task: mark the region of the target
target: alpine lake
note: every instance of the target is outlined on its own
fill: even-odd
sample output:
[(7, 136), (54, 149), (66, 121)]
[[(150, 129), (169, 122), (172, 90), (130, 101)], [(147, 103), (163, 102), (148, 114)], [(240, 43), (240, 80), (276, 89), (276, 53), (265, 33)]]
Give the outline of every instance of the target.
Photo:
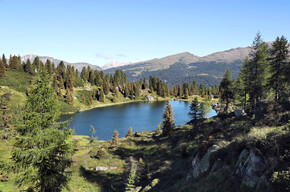
[[(163, 121), (162, 117), (165, 109), (166, 101), (157, 101), (155, 102), (138, 102), (128, 103), (117, 105), (96, 108), (86, 111), (69, 115), (63, 115), (60, 120), (63, 121), (71, 119), (69, 127), (75, 130), (73, 134), (80, 135), (84, 135), (91, 136), (90, 126), (92, 125), (95, 129), (97, 133), (93, 136), (97, 136), (99, 140), (111, 140), (114, 130), (116, 130), (120, 133), (119, 137), (125, 137), (130, 126), (131, 128), (132, 126), (133, 132), (152, 131), (156, 129), (159, 123)], [(185, 124), (190, 121), (189, 112), (190, 102), (180, 101), (170, 101), (174, 113), (175, 125), (181, 125)], [(205, 118), (208, 118), (212, 117), (218, 114), (209, 106), (209, 108)]]

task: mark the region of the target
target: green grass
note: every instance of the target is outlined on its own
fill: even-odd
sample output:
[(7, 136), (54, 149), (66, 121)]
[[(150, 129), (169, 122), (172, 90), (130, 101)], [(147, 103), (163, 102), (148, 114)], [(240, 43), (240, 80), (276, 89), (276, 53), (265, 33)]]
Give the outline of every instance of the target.
[(6, 86), (10, 87), (10, 88), (20, 92), (25, 93), (27, 89), (28, 88), (29, 88), (31, 80), (33, 79), (33, 76), (30, 75), (26, 73), (10, 69), (9, 68), (7, 72), (5, 78), (0, 78), (0, 86)]

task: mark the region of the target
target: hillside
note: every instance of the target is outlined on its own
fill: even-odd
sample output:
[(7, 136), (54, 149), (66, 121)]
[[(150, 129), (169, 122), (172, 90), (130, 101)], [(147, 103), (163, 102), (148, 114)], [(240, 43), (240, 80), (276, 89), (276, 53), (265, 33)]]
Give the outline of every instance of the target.
[[(181, 53), (161, 58), (158, 58), (146, 61), (119, 67), (118, 68), (124, 71), (127, 75), (129, 81), (135, 81), (141, 78), (149, 78), (149, 76), (157, 76), (171, 87), (176, 84), (181, 84), (185, 81), (190, 82), (190, 83), (195, 80), (198, 84), (201, 83), (207, 86), (218, 85), (227, 68), (230, 68), (234, 79), (238, 74), (239, 70), (243, 63), (245, 58), (249, 55), (251, 48), (249, 47), (239, 47), (228, 50), (214, 53), (203, 57), (199, 57), (188, 52)], [(104, 71), (104, 72), (109, 73), (113, 72), (117, 68), (112, 68)], [(267, 42), (268, 46), (270, 46), (271, 42)]]
[[(32, 63), (35, 58), (36, 57), (38, 56), (41, 62), (45, 63), (47, 59), (49, 60), (57, 66), (62, 60), (53, 58), (54, 57), (46, 56), (41, 56), (30, 54), (28, 55), (21, 56), (21, 61), (24, 62), (22, 61), (26, 62), (28, 58)], [(85, 67), (89, 66), (94, 70), (101, 70), (101, 68), (95, 65), (83, 62), (72, 63), (65, 61), (63, 61), (65, 65), (65, 66), (70, 65), (76, 67), (74, 68), (79, 70), (77, 71), (81, 71), (83, 67)]]

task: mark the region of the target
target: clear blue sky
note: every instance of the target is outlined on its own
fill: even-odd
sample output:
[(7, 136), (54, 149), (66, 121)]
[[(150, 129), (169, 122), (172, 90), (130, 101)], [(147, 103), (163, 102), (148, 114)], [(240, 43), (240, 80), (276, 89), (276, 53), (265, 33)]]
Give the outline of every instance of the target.
[(187, 51), (199, 56), (204, 56), (211, 53), (237, 47), (243, 47), (251, 45), (253, 39), (259, 29), (265, 41), (272, 41), (278, 36), (283, 35), (290, 39), (290, 0), (184, 0), (93, 0), (18, 0), (0, 0), (0, 53), (21, 55), (30, 54), (35, 54), (43, 56), (50, 56), (70, 62), (78, 62), (83, 61), (102, 66), (110, 61), (131, 62), (156, 58)]

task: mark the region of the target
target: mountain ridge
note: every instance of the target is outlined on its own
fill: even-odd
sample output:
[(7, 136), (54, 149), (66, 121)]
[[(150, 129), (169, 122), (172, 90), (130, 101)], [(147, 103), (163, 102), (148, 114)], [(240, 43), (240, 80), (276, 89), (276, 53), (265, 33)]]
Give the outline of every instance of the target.
[(83, 67), (91, 66), (90, 67), (91, 69), (96, 70), (102, 70), (101, 68), (95, 65), (88, 63), (84, 62), (80, 62), (72, 63), (49, 56), (41, 56), (33, 54), (29, 54), (27, 55), (21, 56), (21, 61), (27, 61), (27, 59), (30, 59), (31, 63), (37, 56), (44, 64), (48, 58), (56, 67), (62, 60), (66, 66), (69, 65), (74, 66), (75, 68), (76, 70), (77, 68), (80, 73)]

